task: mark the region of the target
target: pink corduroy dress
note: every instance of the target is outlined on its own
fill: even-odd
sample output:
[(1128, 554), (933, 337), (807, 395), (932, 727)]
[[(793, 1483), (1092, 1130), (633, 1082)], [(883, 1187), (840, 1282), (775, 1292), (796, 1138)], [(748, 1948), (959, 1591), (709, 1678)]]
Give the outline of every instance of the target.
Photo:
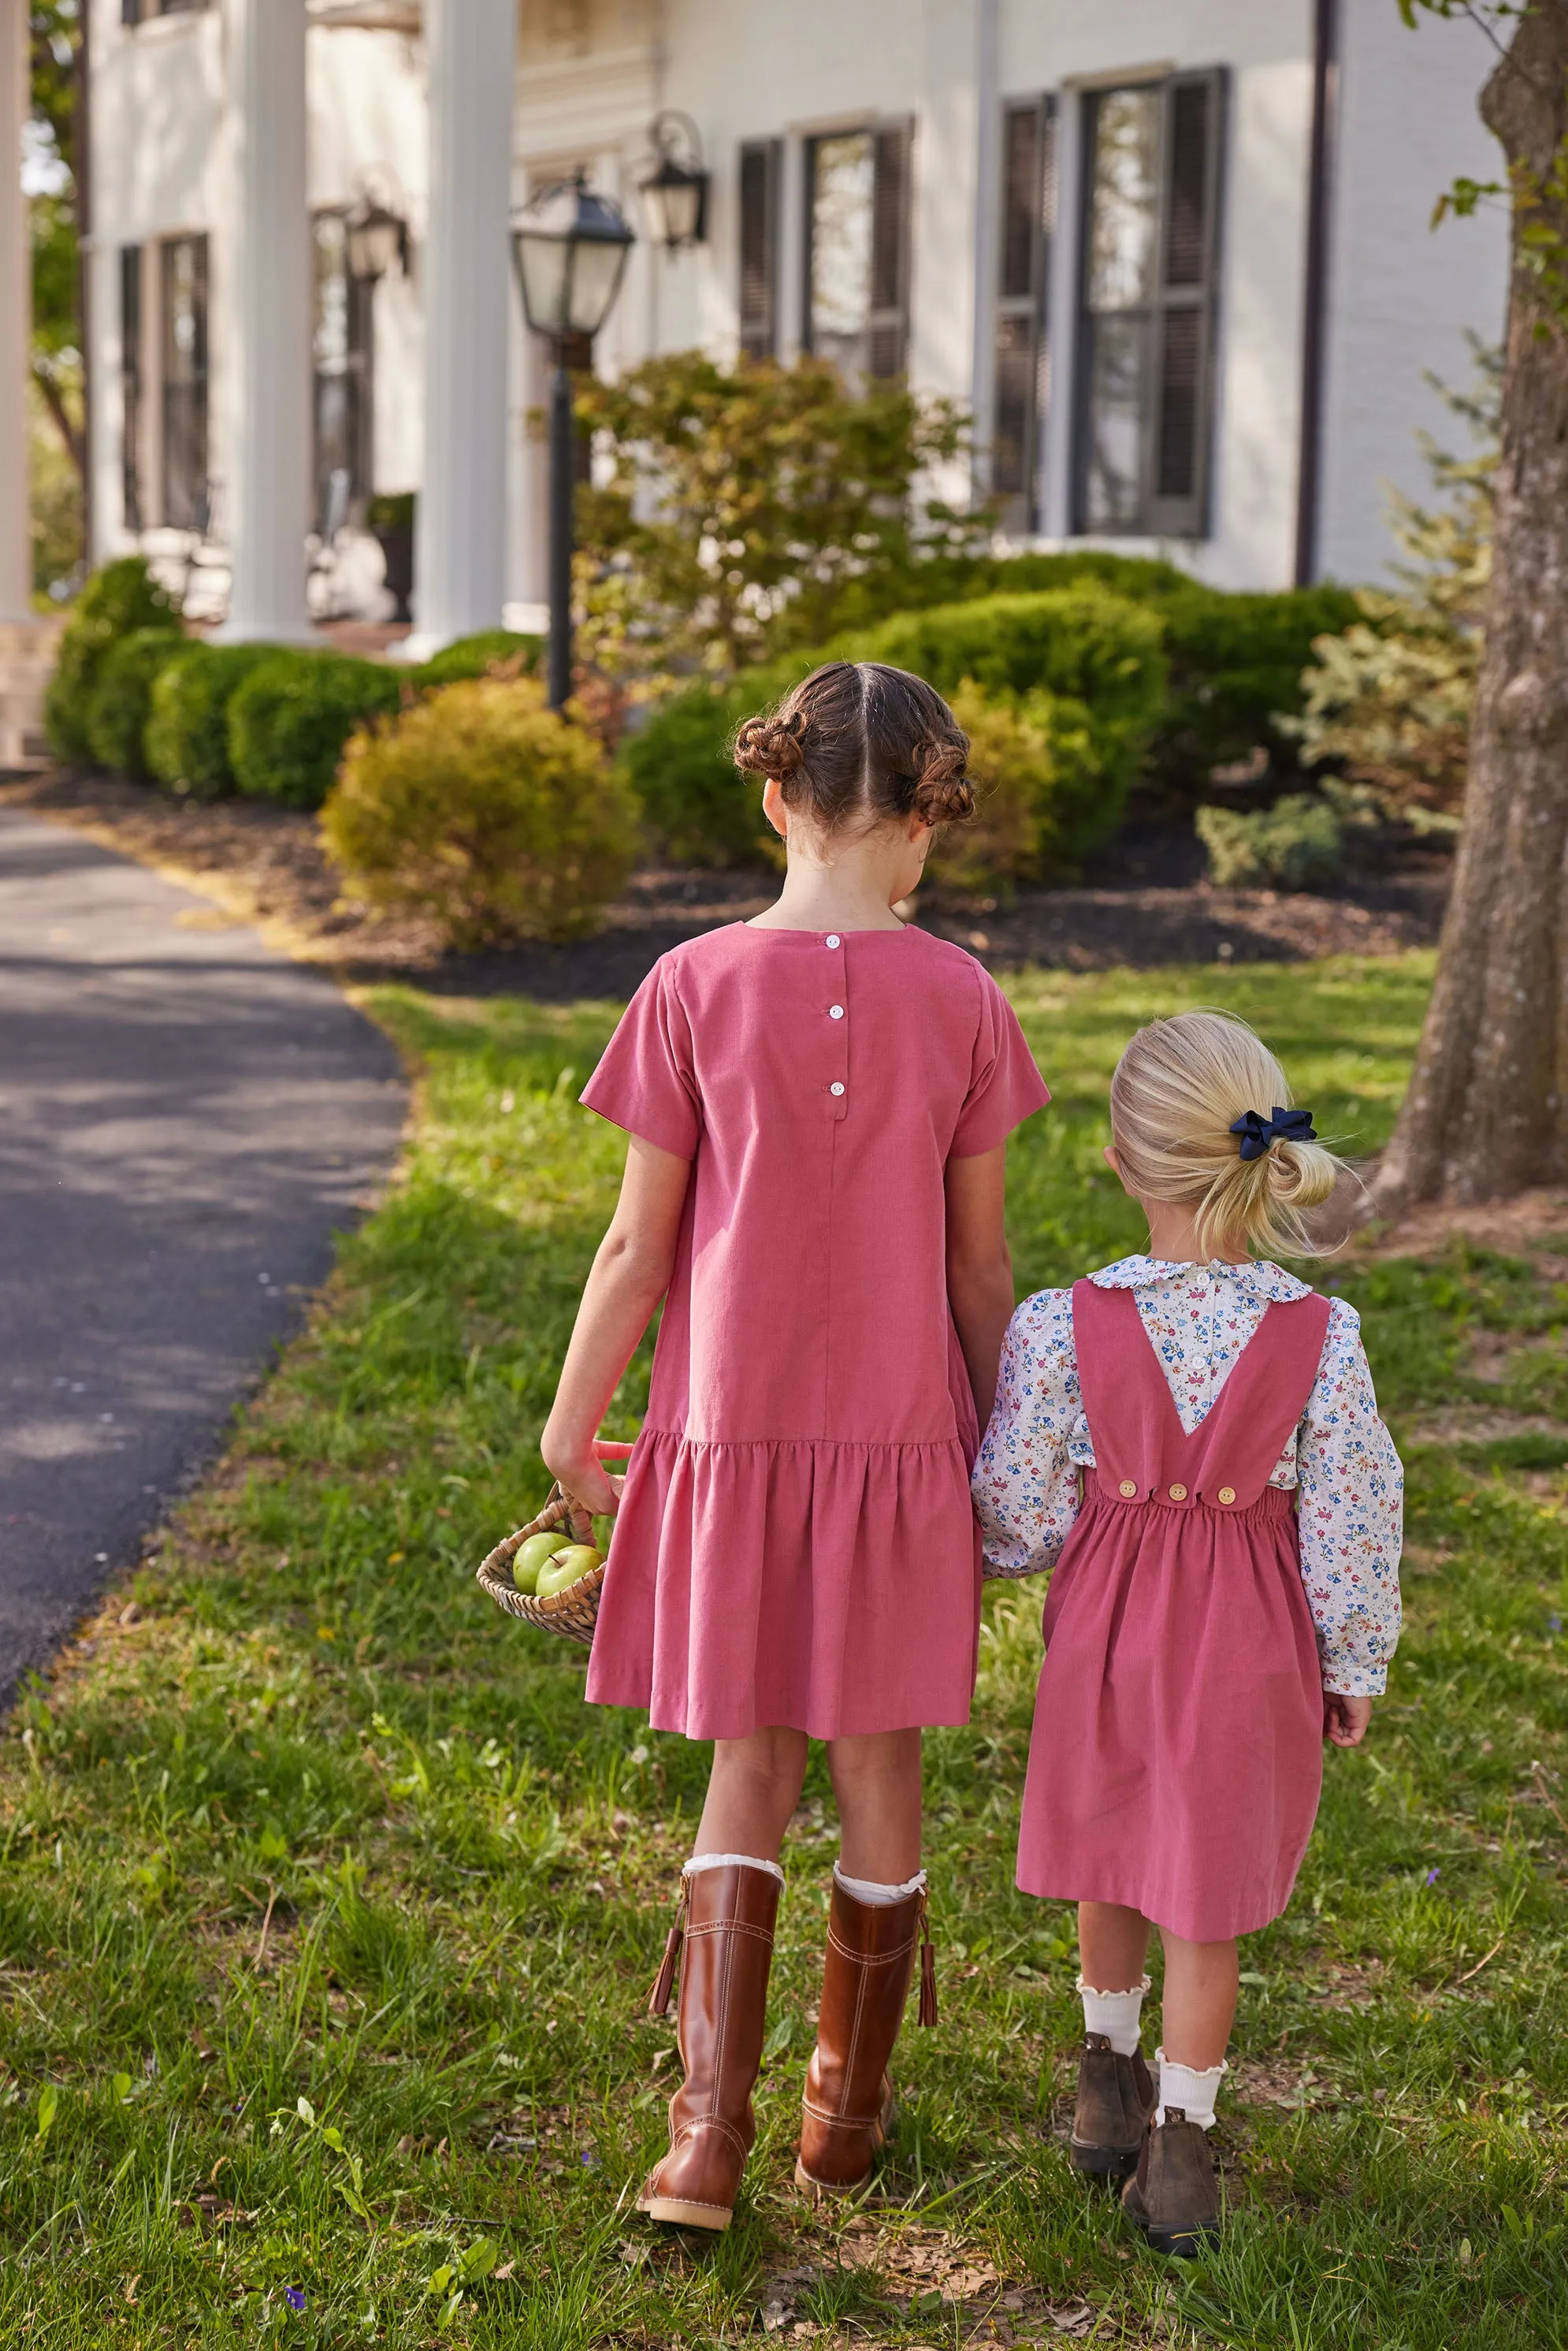
[(581, 1100), (636, 1136), (693, 1162), (676, 1259), (655, 1352), (649, 1411), (627, 1471), (589, 1667), (590, 1701), (649, 1709), (653, 1727), (706, 1740), (788, 1726), (821, 1738), (967, 1721), (976, 1667), (980, 1565), (967, 1478), (977, 1439), (972, 1397), (946, 1296), (944, 1175), (948, 1158), (988, 1153), (1049, 1098), (1007, 999), (973, 957), (918, 929), (826, 935), (731, 925), (663, 956), (632, 1001)]
[(1079, 1281), (1072, 1290), (1073, 1340), (1095, 1468), (1087, 1472), (1083, 1505), (1053, 1573), (1043, 1615), (1047, 1651), (1037, 1698), (1020, 1828), (1018, 1886), (1039, 1896), (1125, 1905), (1188, 1941), (1220, 1941), (1258, 1929), (1285, 1909), (1315, 1818), (1322, 1782), (1322, 1683), (1314, 1628), (1301, 1579), (1294, 1497), (1267, 1482), (1308, 1402), (1328, 1328), (1329, 1301), (1314, 1294), (1270, 1304), (1201, 1424), (1187, 1436), (1131, 1292)]

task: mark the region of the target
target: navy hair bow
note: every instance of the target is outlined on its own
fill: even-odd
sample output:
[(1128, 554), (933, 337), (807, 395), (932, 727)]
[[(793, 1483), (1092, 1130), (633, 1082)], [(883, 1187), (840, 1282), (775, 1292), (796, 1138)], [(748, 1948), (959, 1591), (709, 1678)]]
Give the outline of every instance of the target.
[(1317, 1141), (1311, 1113), (1302, 1109), (1285, 1109), (1276, 1106), (1268, 1119), (1256, 1110), (1249, 1110), (1231, 1124), (1228, 1132), (1239, 1137), (1239, 1156), (1243, 1162), (1254, 1161), (1263, 1156), (1276, 1139), (1300, 1143)]

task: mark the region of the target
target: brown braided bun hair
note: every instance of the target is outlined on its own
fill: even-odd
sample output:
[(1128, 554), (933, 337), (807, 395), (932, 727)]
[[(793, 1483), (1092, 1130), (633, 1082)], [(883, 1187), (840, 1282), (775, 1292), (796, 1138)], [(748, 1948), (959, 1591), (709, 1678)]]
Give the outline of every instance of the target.
[(913, 817), (928, 826), (967, 821), (976, 812), (976, 793), (966, 770), (970, 742), (942, 697), (919, 676), (881, 664), (833, 662), (814, 670), (771, 712), (742, 723), (732, 750), (738, 769), (778, 781), (787, 807), (831, 831), (853, 820), (868, 825)]

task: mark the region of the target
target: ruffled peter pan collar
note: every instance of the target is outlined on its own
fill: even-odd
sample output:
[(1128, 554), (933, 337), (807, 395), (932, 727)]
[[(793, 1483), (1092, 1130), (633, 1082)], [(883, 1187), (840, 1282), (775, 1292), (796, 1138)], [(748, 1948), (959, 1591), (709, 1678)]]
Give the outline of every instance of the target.
[(1132, 1255), (1088, 1276), (1096, 1286), (1110, 1290), (1226, 1280), (1262, 1302), (1289, 1302), (1309, 1294), (1310, 1286), (1270, 1261), (1260, 1260), (1237, 1265), (1217, 1259), (1202, 1264), (1160, 1260), (1145, 1255)]

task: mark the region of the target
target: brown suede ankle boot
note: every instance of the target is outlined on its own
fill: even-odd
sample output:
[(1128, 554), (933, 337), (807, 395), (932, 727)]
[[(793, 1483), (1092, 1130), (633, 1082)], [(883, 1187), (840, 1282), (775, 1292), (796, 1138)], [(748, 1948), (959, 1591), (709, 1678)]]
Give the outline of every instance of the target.
[(1219, 2221), (1218, 2179), (1206, 2133), (1179, 2108), (1167, 2105), (1163, 2125), (1151, 2125), (1145, 2135), (1134, 2176), (1126, 2181), (1122, 2199), (1124, 2210), (1143, 2229), (1152, 2248), (1160, 2252), (1185, 2258), (1199, 2258), (1206, 2241), (1218, 2236)]
[(865, 1905), (850, 1894), (834, 1876), (817, 2043), (808, 2071), (796, 2185), (808, 2192), (850, 2193), (864, 2185), (892, 2122), (893, 2095), (886, 2068), (901, 2027), (917, 1948), (922, 1951), (919, 2022), (936, 2023), (936, 1991), (924, 1888), (890, 1906)]
[(1116, 2052), (1104, 2034), (1087, 2033), (1080, 2061), (1075, 2106), (1070, 2143), (1070, 2161), (1077, 2171), (1097, 2177), (1124, 2179), (1134, 2171), (1156, 2102), (1155, 2088), (1141, 2051), (1126, 2056)]
[(636, 2208), (659, 2221), (719, 2231), (727, 2227), (755, 2133), (751, 2097), (764, 2042), (766, 2001), (780, 1886), (772, 1873), (758, 1867), (728, 1864), (688, 1875), (683, 1881), (681, 1909), (650, 2000), (651, 2012), (666, 2013), (677, 1958), (679, 1962), (678, 2043), (685, 2076), (669, 2105), (670, 2150), (645, 2182)]

